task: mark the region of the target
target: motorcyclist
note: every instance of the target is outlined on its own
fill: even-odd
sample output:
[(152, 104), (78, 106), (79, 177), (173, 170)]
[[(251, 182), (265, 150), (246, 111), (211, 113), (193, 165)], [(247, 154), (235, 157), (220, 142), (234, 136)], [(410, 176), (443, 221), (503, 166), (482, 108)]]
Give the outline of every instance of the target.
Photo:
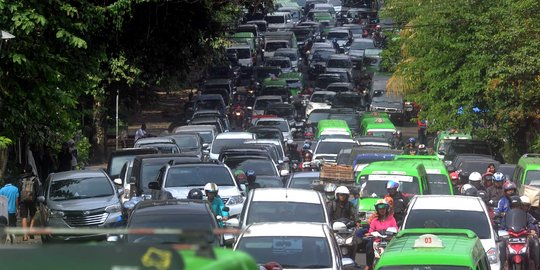
[(191, 189), (188, 193), (187, 199), (198, 200), (202, 200), (203, 198), (203, 194), (201, 190), (197, 188), (193, 188), (195, 189)]
[(235, 179), (238, 184), (245, 184), (247, 180), (247, 177), (244, 171), (240, 169), (238, 169), (234, 171), (234, 175)]
[(418, 147), (416, 154), (419, 155), (428, 155), (428, 152), (425, 144), (419, 144)]
[(335, 192), (337, 188), (337, 186), (333, 183), (326, 183), (324, 187), (324, 193), (326, 201), (328, 202), (332, 201), (336, 199)]
[(384, 48), (385, 46), (386, 37), (384, 33), (383, 33), (380, 25), (377, 25), (373, 34), (372, 40), (373, 38), (376, 47), (379, 48)]
[(461, 189), (461, 185), (459, 175), (459, 173), (455, 171), (449, 174), (452, 185), (454, 195), (455, 194), (459, 194), (459, 193)]
[(471, 196), (476, 197), (480, 194), (478, 194), (478, 189), (474, 186), (470, 184), (466, 184), (461, 187), (461, 195), (466, 196)]
[(288, 150), (289, 158), (291, 161), (297, 160), (296, 161), (300, 162), (302, 157), (299, 151), (298, 150), (298, 144), (294, 143), (290, 143), (286, 146), (288, 146)]
[(228, 212), (223, 210), (225, 206), (223, 201), (218, 194), (219, 188), (216, 183), (208, 183), (204, 186), (204, 190), (207, 197), (207, 199), (210, 204), (212, 208), (212, 210), (218, 220), (218, 225), (223, 228), (223, 221), (226, 221), (228, 217)]
[(488, 188), (487, 189), (487, 198), (488, 204), (493, 205), (497, 205), (498, 202), (504, 195), (503, 185), (506, 180), (506, 177), (501, 173), (497, 173), (495, 174), (494, 174), (492, 179), (493, 181), (493, 185)]
[(256, 183), (256, 174), (254, 170), (248, 170), (247, 172), (246, 170), (247, 184), (246, 189), (246, 193), (250, 193), (248, 192), (254, 189), (262, 187), (259, 185), (261, 184)]
[(386, 201), (389, 201), (388, 197), (392, 199), (394, 203), (393, 208), (394, 215), (395, 219), (398, 223), (402, 222), (405, 215), (406, 209), (409, 202), (409, 198), (406, 196), (400, 191), (398, 191), (399, 185), (399, 183), (395, 181), (388, 181), (387, 184), (387, 190), (388, 194), (385, 197)]
[(517, 193), (517, 189), (516, 185), (512, 182), (508, 181), (506, 181), (503, 185), (504, 196), (498, 201), (498, 205), (496, 209), (495, 208), (495, 213), (499, 215), (504, 215), (510, 208), (510, 202), (512, 201), (509, 199)]
[[(390, 214), (390, 206), (386, 200), (380, 198), (375, 205), (377, 216), (371, 221), (369, 229), (368, 234), (378, 231), (385, 231), (391, 227), (398, 227), (394, 216)], [(366, 270), (372, 269), (375, 256), (373, 246), (373, 239), (371, 238), (366, 247)]]
[(482, 184), (481, 179), (482, 181), (482, 177), (480, 173), (478, 172), (473, 172), (469, 175), (468, 180), (469, 178), (469, 184), (475, 187), (478, 191), (483, 190), (485, 190), (485, 188)]
[(486, 170), (486, 174), (495, 174), (496, 172), (496, 168), (494, 164), (492, 163), (490, 163), (487, 168)]
[(395, 132), (393, 138), (393, 143), (392, 141), (393, 148), (400, 150), (402, 150), (403, 149), (405, 145), (402, 138), (402, 134), (399, 130)]
[(350, 192), (348, 188), (344, 186), (340, 186), (335, 189), (335, 199), (328, 202), (329, 218), (332, 223), (337, 220), (344, 218), (353, 221), (357, 221), (357, 211), (353, 204), (349, 200)]
[(484, 186), (486, 190), (493, 185), (493, 175), (491, 174), (485, 174), (483, 175), (482, 176), (482, 180), (483, 186)]
[(413, 154), (413, 156), (416, 152), (416, 139), (412, 137), (410, 139), (409, 137), (407, 144), (406, 144), (404, 149), (405, 154)]

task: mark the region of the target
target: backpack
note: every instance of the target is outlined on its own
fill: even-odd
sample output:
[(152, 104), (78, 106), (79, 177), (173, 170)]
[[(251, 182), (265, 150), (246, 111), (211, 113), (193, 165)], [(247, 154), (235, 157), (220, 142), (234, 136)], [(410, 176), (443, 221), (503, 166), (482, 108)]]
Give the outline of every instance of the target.
[(21, 192), (21, 200), (24, 201), (34, 201), (35, 193), (34, 185), (36, 177), (32, 177), (27, 177), (22, 179)]

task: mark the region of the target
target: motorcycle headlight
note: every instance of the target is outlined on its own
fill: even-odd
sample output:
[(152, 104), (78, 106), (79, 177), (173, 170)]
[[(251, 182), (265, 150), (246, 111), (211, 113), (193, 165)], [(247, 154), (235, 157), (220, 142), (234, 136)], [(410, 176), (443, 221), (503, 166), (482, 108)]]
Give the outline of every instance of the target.
[(336, 240), (339, 246), (340, 245), (344, 245), (345, 244), (345, 240), (341, 237), (342, 236), (336, 235)]
[(121, 210), (121, 205), (119, 204), (113, 204), (115, 205), (110, 205), (105, 208), (105, 211), (109, 213), (111, 213), (120, 212)]
[(352, 245), (353, 240), (353, 236), (348, 237), (345, 241), (345, 244), (348, 245)]
[(234, 195), (236, 196), (231, 196), (228, 201), (227, 204), (228, 205), (233, 205), (240, 204), (244, 202), (244, 198), (240, 195)]
[(494, 264), (498, 263), (498, 254), (497, 249), (496, 247), (492, 247), (486, 252), (488, 259), (488, 260), (490, 264)]
[(239, 112), (235, 112), (236, 117), (237, 116), (240, 116), (242, 114)]
[(63, 211), (51, 210), (50, 209), (49, 214), (50, 216), (56, 218), (60, 218), (64, 217), (64, 213)]

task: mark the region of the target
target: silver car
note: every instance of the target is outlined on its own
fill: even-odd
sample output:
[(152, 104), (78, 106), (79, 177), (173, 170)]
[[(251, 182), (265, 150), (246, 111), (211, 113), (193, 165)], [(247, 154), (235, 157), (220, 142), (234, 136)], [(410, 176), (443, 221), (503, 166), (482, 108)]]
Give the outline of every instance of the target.
[[(77, 170), (50, 174), (43, 187), (44, 195), (37, 198), (41, 202), (40, 211), (40, 215), (37, 217), (45, 227), (64, 228), (96, 228), (121, 226), (125, 224), (125, 219), (119, 197), (123, 192), (121, 186), (117, 186), (113, 183), (105, 172), (101, 170)], [(72, 235), (52, 236), (42, 235), (42, 241), (45, 242), (52, 240), (105, 239), (107, 235)]]

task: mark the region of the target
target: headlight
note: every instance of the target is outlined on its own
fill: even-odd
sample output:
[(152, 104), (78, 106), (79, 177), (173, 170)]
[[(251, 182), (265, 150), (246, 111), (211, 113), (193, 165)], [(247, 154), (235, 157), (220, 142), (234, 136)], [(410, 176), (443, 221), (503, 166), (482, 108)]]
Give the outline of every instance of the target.
[(348, 237), (345, 241), (345, 244), (348, 245), (352, 245), (353, 240), (353, 236)]
[(242, 114), (239, 112), (235, 112), (236, 117), (237, 116), (240, 116)]
[(64, 213), (63, 211), (51, 210), (50, 209), (49, 214), (51, 217), (60, 218), (64, 217)]
[(119, 204), (113, 204), (115, 205), (110, 205), (106, 207), (105, 206), (105, 211), (109, 213), (111, 213), (120, 212), (121, 210), (121, 205)]
[(445, 165), (448, 166), (452, 165), (452, 161), (450, 160), (446, 160), (448, 161), (444, 161)]
[(228, 205), (233, 205), (240, 204), (244, 202), (244, 200), (243, 196), (239, 195), (234, 195), (236, 196), (231, 196), (228, 201), (227, 204)]
[(341, 237), (342, 236), (336, 235), (336, 240), (339, 246), (340, 245), (344, 245), (345, 244), (345, 240)]

